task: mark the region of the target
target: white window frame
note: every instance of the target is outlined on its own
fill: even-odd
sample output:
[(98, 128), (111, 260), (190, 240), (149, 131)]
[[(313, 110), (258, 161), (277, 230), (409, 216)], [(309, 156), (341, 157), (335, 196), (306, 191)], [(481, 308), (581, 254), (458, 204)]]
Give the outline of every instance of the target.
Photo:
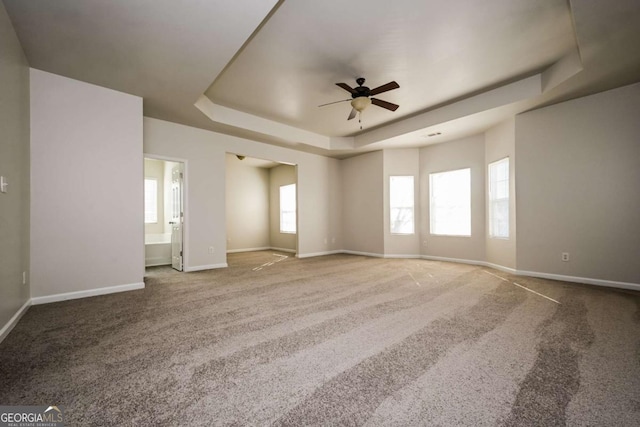
[[(280, 233), (287, 234), (297, 234), (297, 202), (296, 183), (280, 186), (279, 196), (280, 196), (279, 204), (280, 220)], [(284, 206), (286, 202), (290, 202), (290, 200), (286, 200), (286, 195), (282, 193), (293, 192), (293, 205)], [(285, 216), (289, 216), (289, 220), (285, 220)], [(293, 217), (293, 221), (291, 221), (291, 217)]]
[[(158, 179), (154, 177), (145, 177), (144, 182), (144, 220), (145, 224), (157, 224), (159, 216), (158, 211)], [(147, 182), (153, 183), (155, 188), (154, 187), (155, 194), (148, 194)]]
[[(394, 235), (411, 235), (415, 234), (415, 181), (414, 176), (389, 176), (389, 217), (390, 233)], [(402, 194), (397, 195), (395, 194), (396, 185), (409, 185), (410, 182), (410, 197), (401, 198)], [(407, 221), (398, 221), (399, 215), (408, 215)], [(403, 222), (408, 222), (406, 231), (400, 231)], [(401, 193), (404, 191), (400, 188), (397, 188)]]
[[(429, 174), (430, 214), (430, 234), (440, 236), (471, 237), (471, 168), (458, 169), (434, 173)], [(463, 230), (457, 233), (446, 225), (448, 219), (457, 217), (466, 222), (459, 227)], [(448, 185), (463, 184), (463, 186), (458, 188), (433, 188), (437, 185), (447, 185), (448, 178)], [(459, 181), (464, 178), (469, 178), (463, 183), (454, 181)], [(452, 199), (452, 196), (457, 196), (458, 200)], [(461, 212), (455, 212), (460, 209), (465, 209)]]
[[(488, 166), (489, 198), (489, 238), (508, 240), (510, 236), (510, 176), (510, 169), (509, 156), (491, 163)], [(506, 163), (506, 176), (503, 180), (498, 178), (498, 168), (503, 167)], [(506, 213), (502, 221), (497, 217), (500, 210)], [(500, 185), (503, 188), (499, 190)]]

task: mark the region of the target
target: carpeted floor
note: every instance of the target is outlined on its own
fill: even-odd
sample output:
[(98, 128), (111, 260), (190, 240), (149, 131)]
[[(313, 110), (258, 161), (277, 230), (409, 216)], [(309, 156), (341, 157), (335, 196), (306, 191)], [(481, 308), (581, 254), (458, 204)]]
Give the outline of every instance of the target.
[(300, 260), (267, 251), (229, 255), (229, 268), (195, 273), (179, 273), (164, 267), (149, 269), (144, 290), (31, 307), (10, 335), (0, 345), (0, 405), (63, 405), (69, 425), (157, 426), (162, 425), (253, 425), (484, 426), (561, 425), (640, 426), (640, 293), (515, 276), (482, 267), (420, 260), (375, 259), (357, 256), (337, 255)]

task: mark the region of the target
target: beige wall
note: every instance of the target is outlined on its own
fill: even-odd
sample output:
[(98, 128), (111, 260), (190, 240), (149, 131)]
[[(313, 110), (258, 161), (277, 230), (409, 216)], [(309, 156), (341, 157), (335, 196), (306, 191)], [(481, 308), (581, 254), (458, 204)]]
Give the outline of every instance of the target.
[[(486, 194), (485, 202), (487, 207), (486, 214), (486, 262), (512, 269), (516, 269), (516, 195), (515, 170), (516, 166), (515, 149), (515, 119), (511, 119), (488, 130), (485, 135), (485, 157), (486, 161), (485, 172), (487, 181), (485, 190)], [(489, 233), (489, 203), (488, 164), (509, 157), (509, 239), (490, 238)]]
[(269, 230), (269, 170), (263, 168), (248, 166), (234, 155), (226, 154), (226, 217), (227, 251), (263, 248), (270, 247)]
[[(633, 283), (640, 283), (640, 121), (640, 84), (636, 84), (526, 113), (516, 117), (517, 191), (517, 266), (518, 270)], [(570, 262), (561, 262), (561, 252), (570, 252)]]
[(297, 234), (285, 233), (280, 233), (280, 220), (279, 216), (280, 210), (280, 186), (296, 183), (296, 170), (295, 166), (287, 165), (282, 165), (269, 169), (269, 182), (270, 206), (269, 210), (270, 216), (269, 224), (270, 246), (276, 248), (295, 251), (297, 244)]
[(143, 282), (144, 266), (142, 108), (142, 98), (107, 89), (37, 70), (31, 69), (31, 289), (32, 298), (120, 285), (139, 285)]
[[(384, 195), (383, 207), (384, 223), (384, 255), (391, 256), (395, 255), (420, 256), (420, 217), (421, 213), (419, 200), (418, 196), (420, 179), (419, 174), (419, 149), (416, 148), (412, 149), (403, 149), (383, 150), (383, 168), (384, 182), (383, 187)], [(414, 176), (414, 218), (415, 222), (414, 226), (415, 232), (411, 235), (404, 235), (392, 234), (390, 231), (390, 202), (389, 200), (390, 176)]]
[(163, 161), (154, 159), (144, 158), (144, 178), (155, 178), (157, 182), (157, 188), (158, 192), (157, 201), (157, 205), (158, 219), (157, 223), (145, 223), (145, 234), (161, 234), (165, 232), (165, 211), (164, 207), (165, 179), (165, 165)]
[[(341, 227), (340, 219), (342, 178), (339, 172), (339, 160), (260, 143), (248, 140), (150, 118), (144, 118), (144, 153), (187, 160), (186, 179), (187, 183), (186, 270), (218, 267), (226, 265), (226, 233), (225, 162), (226, 152), (232, 152), (248, 156), (298, 165), (298, 256), (308, 256), (325, 253), (334, 249), (340, 249), (342, 243), (338, 238), (333, 244), (330, 236), (339, 236)], [(214, 254), (207, 253), (210, 246), (214, 246)]]
[(6, 178), (8, 183), (7, 193), (0, 193), (0, 331), (29, 298), (29, 276), (26, 285), (22, 284), (23, 272), (29, 272), (29, 177), (30, 173), (29, 156), (29, 68), (18, 40), (3, 4), (0, 2), (0, 174)]
[(343, 203), (343, 229), (344, 249), (350, 251), (380, 255), (384, 255), (384, 201), (383, 151), (377, 151), (342, 160), (343, 187), (342, 191)]
[[(427, 256), (479, 261), (485, 261), (485, 152), (484, 135), (478, 135), (445, 143), (428, 146), (420, 149), (420, 181), (421, 219), (420, 224), (422, 245), (422, 254)], [(429, 197), (429, 173), (471, 168), (471, 237), (436, 236), (430, 234)]]

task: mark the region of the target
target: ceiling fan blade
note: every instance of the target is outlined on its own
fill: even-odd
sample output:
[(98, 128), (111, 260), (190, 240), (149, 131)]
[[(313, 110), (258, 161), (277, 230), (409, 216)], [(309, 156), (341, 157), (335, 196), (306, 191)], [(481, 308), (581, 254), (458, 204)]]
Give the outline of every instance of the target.
[(351, 120), (356, 117), (357, 111), (355, 108), (352, 108), (352, 110), (348, 117), (348, 120)]
[(392, 111), (396, 111), (398, 109), (399, 105), (395, 104), (389, 102), (374, 98), (371, 98), (371, 103), (378, 106)]
[(354, 93), (354, 89), (350, 87), (350, 86), (345, 83), (336, 83), (336, 85), (347, 91), (352, 94)]
[(386, 84), (373, 89), (370, 92), (370, 96), (372, 96), (388, 91), (399, 88), (400, 87), (398, 83), (394, 81), (393, 81)]
[(332, 102), (319, 105), (318, 107), (321, 107), (334, 104), (343, 102), (352, 100), (351, 99), (352, 98), (348, 99), (342, 100)]

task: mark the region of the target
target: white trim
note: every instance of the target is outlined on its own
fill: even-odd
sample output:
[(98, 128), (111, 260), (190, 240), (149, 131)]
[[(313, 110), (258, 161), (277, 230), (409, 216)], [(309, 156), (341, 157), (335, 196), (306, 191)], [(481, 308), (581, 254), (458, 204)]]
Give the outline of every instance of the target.
[(570, 276), (556, 274), (536, 272), (518, 270), (516, 274), (524, 276), (543, 278), (547, 279), (571, 282), (593, 285), (607, 287), (619, 288), (640, 291), (640, 284), (625, 282), (612, 281), (600, 279), (589, 278)]
[(484, 266), (488, 265), (484, 261), (472, 260), (453, 258), (433, 256), (426, 255), (422, 255), (422, 259), (437, 261), (451, 262), (475, 265)]
[(218, 263), (220, 264), (215, 264), (205, 265), (190, 267), (184, 267), (184, 272), (193, 272), (206, 270), (222, 268), (227, 268), (229, 264), (225, 263)]
[(237, 249), (227, 250), (226, 253), (240, 253), (244, 252), (261, 251), (275, 249), (271, 247), (265, 247), (247, 248), (241, 249)]
[(348, 250), (343, 250), (342, 253), (354, 255), (359, 255), (373, 257), (380, 258), (384, 258), (385, 256), (384, 254), (374, 253), (356, 251)]
[(28, 308), (32, 305), (31, 299), (28, 299), (22, 306), (11, 318), (4, 326), (0, 331), (0, 344), (4, 340), (17, 324), (22, 317), (26, 312)]
[(423, 255), (407, 254), (384, 254), (383, 258), (390, 259), (421, 259)]
[(296, 257), (300, 259), (313, 257), (331, 255), (345, 253), (345, 251), (341, 250), (333, 250), (331, 251), (317, 252), (313, 253), (299, 254), (298, 253)]
[(128, 291), (143, 289), (146, 287), (143, 281), (138, 283), (126, 284), (99, 288), (81, 291), (77, 291), (52, 295), (37, 297), (32, 297), (31, 301), (32, 305), (36, 305), (62, 301), (96, 296)]
[(272, 250), (290, 253), (296, 253), (296, 250), (294, 249), (283, 248), (267, 246), (267, 247), (246, 248), (242, 249), (236, 249), (228, 250), (225, 252), (230, 253), (237, 253), (248, 252), (259, 251)]
[(561, 275), (557, 274), (546, 273), (518, 270), (483, 261), (468, 260), (451, 258), (439, 257), (423, 255), (422, 259), (468, 264), (488, 267), (492, 268), (520, 276), (536, 277), (553, 280), (562, 281), (585, 284), (599, 286), (626, 289), (640, 291), (640, 284), (626, 282), (622, 282), (591, 278)]
[(272, 250), (281, 251), (283, 252), (292, 253), (294, 254), (298, 252), (294, 249), (282, 248), (275, 247), (271, 247), (267, 249)]
[(488, 267), (512, 274), (518, 274), (516, 270), (512, 268), (488, 262), (485, 262), (484, 265)]

